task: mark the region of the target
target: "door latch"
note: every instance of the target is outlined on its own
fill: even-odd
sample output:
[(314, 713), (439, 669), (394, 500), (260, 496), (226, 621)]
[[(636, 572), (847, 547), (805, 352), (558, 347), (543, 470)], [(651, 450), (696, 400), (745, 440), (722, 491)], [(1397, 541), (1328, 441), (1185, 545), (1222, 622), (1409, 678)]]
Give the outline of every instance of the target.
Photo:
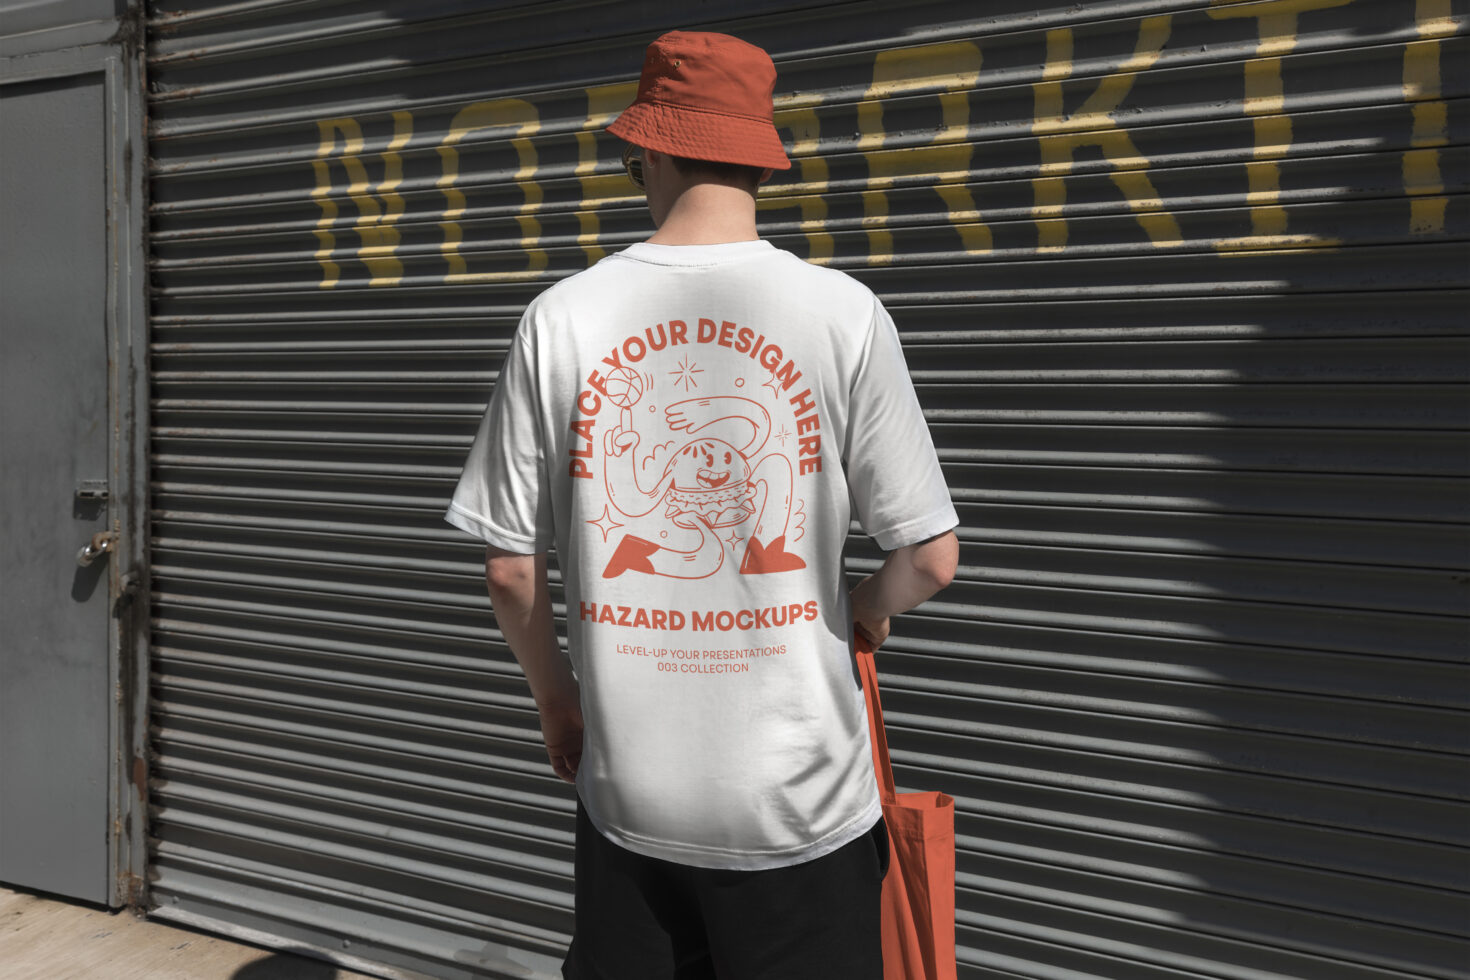
[(104, 530), (96, 533), (78, 552), (76, 558), (78, 565), (84, 567), (89, 566), (99, 557), (113, 550), (115, 544), (118, 538), (117, 532)]

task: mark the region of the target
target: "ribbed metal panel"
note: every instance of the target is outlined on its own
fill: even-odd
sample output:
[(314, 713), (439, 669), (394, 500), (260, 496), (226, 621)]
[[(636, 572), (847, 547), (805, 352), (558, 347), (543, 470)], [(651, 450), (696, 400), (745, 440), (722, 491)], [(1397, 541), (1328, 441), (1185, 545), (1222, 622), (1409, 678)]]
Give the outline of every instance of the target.
[[(1455, 978), (1470, 960), (1467, 778), (1467, 230), (1466, 16), (1447, 0), (1133, 1), (1057, 4), (709, 2), (697, 10), (626, 3), (311, 2), (153, 6), (150, 27), (153, 308), (153, 899), (156, 913), (440, 977), (552, 975), (569, 932), (573, 795), (548, 772), (528, 696), (488, 612), (480, 547), (440, 519), (520, 310), (537, 291), (651, 230), (602, 126), (628, 102), (646, 41), (673, 26), (730, 30), (772, 51), (781, 73), (777, 118), (797, 165), (762, 192), (762, 230), (779, 246), (862, 277), (892, 308), (962, 517), (963, 566), (954, 586), (901, 623), (879, 662), (899, 783), (958, 799), (958, 937), (964, 978)], [(853, 572), (872, 568), (878, 553), (855, 539)]]

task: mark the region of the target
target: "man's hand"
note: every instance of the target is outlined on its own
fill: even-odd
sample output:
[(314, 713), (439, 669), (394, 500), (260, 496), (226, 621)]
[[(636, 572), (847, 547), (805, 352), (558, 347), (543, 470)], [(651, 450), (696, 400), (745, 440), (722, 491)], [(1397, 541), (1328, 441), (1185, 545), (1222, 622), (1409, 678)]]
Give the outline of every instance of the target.
[(888, 637), (890, 628), (890, 619), (885, 617), (877, 620), (867, 620), (857, 619), (854, 623), (855, 631), (868, 642), (872, 649), (876, 651)]
[(487, 585), (498, 624), (512, 652), (524, 672), (539, 713), (541, 730), (554, 771), (563, 780), (574, 782), (582, 751), (583, 721), (580, 710), (579, 685), (566, 656), (560, 651), (553, 623), (545, 553), (519, 554), (492, 547), (487, 547), (486, 568)]
[(958, 543), (956, 535), (951, 531), (889, 553), (880, 569), (857, 584), (851, 591), (851, 608), (855, 629), (867, 638), (875, 650), (888, 638), (889, 617), (906, 611), (926, 600), (950, 583), (956, 571), (958, 559)]
[(583, 741), (583, 721), (578, 700), (571, 698), (544, 705), (538, 705), (541, 731), (553, 770), (562, 780), (574, 784), (581, 758)]

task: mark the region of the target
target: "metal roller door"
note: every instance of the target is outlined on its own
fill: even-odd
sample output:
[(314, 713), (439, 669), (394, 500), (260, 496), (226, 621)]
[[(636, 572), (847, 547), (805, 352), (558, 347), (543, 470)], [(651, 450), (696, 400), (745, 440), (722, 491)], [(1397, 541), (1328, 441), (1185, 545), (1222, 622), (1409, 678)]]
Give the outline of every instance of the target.
[[(531, 703), (488, 613), (480, 547), (440, 518), (520, 310), (544, 286), (649, 233), (648, 219), (601, 127), (630, 100), (644, 44), (673, 26), (728, 30), (770, 49), (781, 71), (777, 117), (797, 165), (762, 192), (762, 230), (781, 247), (859, 275), (892, 308), (962, 516), (963, 568), (953, 587), (899, 624), (880, 662), (899, 783), (957, 798), (959, 956), (964, 978), (1453, 978), (1467, 975), (1466, 596), (1466, 14), (1447, 0), (1055, 3), (705, 3), (697, 11), (638, 3), (211, 3), (150, 8), (153, 494), (151, 885), (153, 914), (433, 977), (553, 976), (569, 931), (573, 795), (546, 768)], [(857, 542), (853, 572), (870, 569), (878, 553)]]

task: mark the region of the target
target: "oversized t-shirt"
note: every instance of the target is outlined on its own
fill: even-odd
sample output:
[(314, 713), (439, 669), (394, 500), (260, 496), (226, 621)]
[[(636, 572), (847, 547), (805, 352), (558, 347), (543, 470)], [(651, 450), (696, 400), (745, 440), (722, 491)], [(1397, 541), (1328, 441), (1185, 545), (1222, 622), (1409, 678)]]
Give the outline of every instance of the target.
[(547, 289), (524, 312), (445, 519), (498, 548), (527, 555), (555, 548), (564, 583), (569, 654), (579, 682), (586, 730), (576, 787), (594, 826), (618, 846), (655, 858), (711, 868), (758, 869), (797, 864), (831, 852), (869, 829), (880, 814), (862, 693), (851, 655), (851, 616), (841, 557), (852, 518), (887, 551), (953, 529), (957, 520), (891, 319), (870, 290), (842, 272), (810, 265), (762, 240), (702, 246), (634, 245)]

